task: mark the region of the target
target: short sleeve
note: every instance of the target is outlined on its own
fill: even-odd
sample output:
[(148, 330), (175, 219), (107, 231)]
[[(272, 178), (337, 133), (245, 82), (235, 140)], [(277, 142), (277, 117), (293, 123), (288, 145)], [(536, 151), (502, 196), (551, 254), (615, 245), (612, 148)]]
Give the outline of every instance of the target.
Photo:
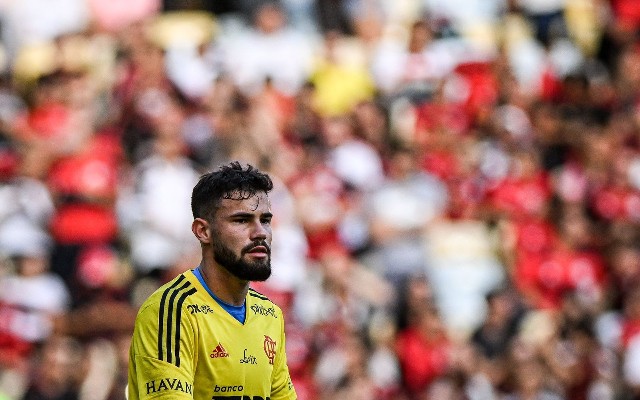
[(276, 354), (272, 378), (272, 387), (270, 399), (273, 400), (296, 400), (297, 396), (293, 385), (290, 376), (287, 363), (284, 326), (284, 318), (280, 312), (281, 329), (280, 342), (280, 347)]
[(167, 301), (149, 305), (138, 314), (130, 347), (128, 381), (128, 400), (165, 398), (178, 399), (193, 399), (193, 393), (195, 354), (195, 332), (190, 320), (187, 316), (182, 314), (182, 305), (179, 301), (179, 297), (174, 297), (172, 305), (168, 297)]

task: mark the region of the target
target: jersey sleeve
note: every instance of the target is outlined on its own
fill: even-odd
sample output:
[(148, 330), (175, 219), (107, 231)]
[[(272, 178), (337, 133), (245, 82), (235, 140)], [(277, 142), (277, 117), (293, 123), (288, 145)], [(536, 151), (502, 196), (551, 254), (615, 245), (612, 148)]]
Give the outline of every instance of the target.
[(186, 296), (181, 296), (180, 291), (167, 289), (161, 298), (141, 309), (136, 320), (129, 356), (128, 387), (128, 400), (169, 398), (174, 399), (192, 399), (195, 367), (195, 357), (197, 353), (195, 347), (197, 333), (189, 317), (183, 312), (184, 300)]
[(274, 366), (272, 378), (271, 400), (296, 400), (297, 396), (293, 385), (290, 376), (287, 363), (284, 326), (284, 318), (281, 311), (279, 320), (281, 321), (280, 348), (277, 352), (274, 362)]

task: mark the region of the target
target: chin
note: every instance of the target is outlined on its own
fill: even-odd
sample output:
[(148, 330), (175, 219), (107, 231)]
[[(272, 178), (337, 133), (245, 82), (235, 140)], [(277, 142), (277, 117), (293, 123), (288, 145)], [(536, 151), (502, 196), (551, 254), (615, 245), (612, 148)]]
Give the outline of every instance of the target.
[(250, 273), (252, 279), (248, 279), (251, 281), (259, 281), (257, 282), (266, 281), (270, 277), (272, 272), (270, 267), (266, 267), (268, 268), (257, 270), (255, 270)]
[(271, 268), (270, 263), (249, 263), (238, 266), (234, 273), (236, 276), (244, 280), (260, 282), (265, 281), (270, 277), (272, 272)]

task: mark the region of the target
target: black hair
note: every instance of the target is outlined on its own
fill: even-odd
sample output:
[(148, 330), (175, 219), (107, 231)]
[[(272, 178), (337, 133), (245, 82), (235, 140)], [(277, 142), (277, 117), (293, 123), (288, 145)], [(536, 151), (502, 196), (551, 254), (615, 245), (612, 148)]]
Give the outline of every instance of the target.
[(211, 220), (222, 199), (244, 200), (252, 197), (259, 192), (263, 192), (267, 193), (273, 189), (273, 182), (269, 176), (251, 165), (242, 166), (237, 160), (228, 164), (221, 166), (215, 171), (202, 175), (192, 191), (191, 204), (192, 212), (194, 218), (203, 218), (207, 220)]

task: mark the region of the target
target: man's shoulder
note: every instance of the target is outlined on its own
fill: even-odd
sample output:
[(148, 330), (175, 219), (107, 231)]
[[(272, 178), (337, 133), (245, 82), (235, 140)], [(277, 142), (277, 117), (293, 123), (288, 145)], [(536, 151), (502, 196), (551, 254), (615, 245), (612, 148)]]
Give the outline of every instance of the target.
[(255, 312), (261, 314), (268, 314), (273, 316), (279, 318), (283, 315), (282, 311), (278, 305), (272, 301), (269, 297), (258, 291), (250, 287), (247, 296), (251, 300), (247, 302), (249, 308)]
[(197, 292), (197, 287), (195, 284), (195, 278), (190, 271), (186, 271), (161, 286), (152, 293), (141, 305), (139, 313), (142, 313), (143, 311), (155, 313), (159, 310), (169, 307), (174, 308), (188, 302), (190, 297)]
[(275, 305), (269, 298), (269, 297), (262, 293), (250, 287), (248, 291), (248, 296), (252, 297), (255, 301), (262, 302), (266, 302)]

